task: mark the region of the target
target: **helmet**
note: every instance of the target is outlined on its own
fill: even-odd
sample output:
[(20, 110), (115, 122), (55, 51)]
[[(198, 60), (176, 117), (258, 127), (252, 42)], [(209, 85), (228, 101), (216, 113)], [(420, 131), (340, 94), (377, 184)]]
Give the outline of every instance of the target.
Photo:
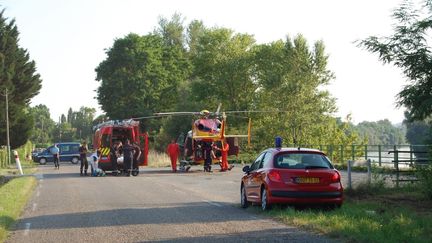
[(210, 112), (207, 110), (202, 110), (201, 112), (200, 110), (200, 115), (209, 115)]

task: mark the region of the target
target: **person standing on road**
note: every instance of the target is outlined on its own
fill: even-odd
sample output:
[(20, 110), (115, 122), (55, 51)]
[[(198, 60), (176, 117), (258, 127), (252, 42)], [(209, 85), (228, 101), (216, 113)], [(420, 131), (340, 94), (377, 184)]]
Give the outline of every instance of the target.
[(138, 171), (138, 167), (139, 167), (138, 165), (141, 154), (141, 150), (139, 146), (135, 141), (132, 145), (133, 145), (134, 149), (133, 165), (132, 166), (133, 171)]
[(53, 159), (55, 167), (55, 168), (59, 169), (59, 147), (58, 149), (57, 144), (53, 144), (55, 145), (50, 149), (50, 153), (53, 154)]
[(176, 143), (174, 139), (172, 139), (170, 144), (167, 147), (166, 152), (170, 158), (171, 162), (172, 170), (174, 173), (177, 172), (177, 163), (178, 157), (180, 153), (179, 145)]
[(123, 160), (124, 169), (126, 176), (130, 176), (131, 174), (131, 169), (133, 160), (134, 150), (134, 146), (132, 145), (131, 144), (129, 139), (127, 139), (125, 143), (125, 145), (123, 145), (123, 156), (124, 162)]
[(117, 163), (118, 155), (118, 148), (119, 144), (118, 143), (114, 143), (110, 148), (110, 157), (112, 169), (112, 173), (113, 175), (117, 175), (118, 171), (118, 161)]
[(211, 170), (211, 166), (213, 158), (215, 157), (214, 154), (213, 150), (213, 146), (212, 142), (203, 142), (203, 146), (204, 162), (204, 171), (207, 172), (212, 172)]
[(80, 163), (80, 176), (83, 176), (83, 168), (84, 170), (84, 175), (87, 176), (88, 165), (87, 156), (88, 149), (86, 141), (83, 141), (83, 142), (79, 149), (81, 165)]
[(229, 145), (225, 139), (223, 142), (222, 140), (222, 148), (215, 147), (215, 149), (221, 151), (221, 171), (224, 171), (231, 170), (233, 166), (229, 166), (227, 156), (228, 158)]

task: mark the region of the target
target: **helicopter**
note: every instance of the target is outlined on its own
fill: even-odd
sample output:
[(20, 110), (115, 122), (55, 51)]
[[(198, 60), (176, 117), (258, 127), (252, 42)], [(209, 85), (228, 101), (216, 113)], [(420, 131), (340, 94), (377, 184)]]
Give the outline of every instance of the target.
[[(180, 171), (188, 171), (192, 165), (200, 165), (204, 164), (204, 147), (211, 145), (221, 148), (224, 142), (229, 144), (228, 156), (234, 155), (238, 157), (239, 149), (238, 138), (247, 138), (248, 144), (250, 146), (251, 136), (251, 119), (249, 118), (247, 134), (240, 135), (225, 134), (227, 124), (225, 112), (220, 113), (221, 103), (215, 112), (210, 112), (207, 110), (203, 110), (199, 112), (173, 112), (155, 113), (154, 115), (159, 117), (168, 116), (190, 115), (194, 116), (198, 116), (198, 118), (192, 121), (191, 130), (185, 134), (181, 134), (177, 139), (181, 152)], [(215, 155), (212, 159), (212, 164), (219, 164), (221, 155), (220, 151), (216, 151)], [(229, 113), (236, 113), (236, 111), (229, 111)]]

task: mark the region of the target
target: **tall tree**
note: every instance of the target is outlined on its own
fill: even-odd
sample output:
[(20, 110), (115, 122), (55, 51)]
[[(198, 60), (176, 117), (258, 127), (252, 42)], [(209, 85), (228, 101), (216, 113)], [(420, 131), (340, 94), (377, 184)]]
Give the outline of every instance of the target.
[(49, 144), (53, 142), (52, 137), (52, 132), (55, 127), (55, 122), (51, 119), (49, 110), (47, 106), (41, 104), (30, 108), (29, 110), (35, 122), (30, 139), (34, 144), (44, 147)]
[(216, 109), (219, 103), (223, 104), (225, 110), (246, 110), (251, 107), (252, 101), (256, 87), (251, 77), (252, 63), (252, 54), (249, 50), (253, 47), (255, 40), (251, 35), (243, 34), (235, 34), (232, 30), (224, 28), (215, 28), (213, 29), (204, 29), (202, 33), (197, 34), (195, 42), (193, 47), (195, 52), (191, 57), (194, 67), (192, 89), (195, 101), (203, 107), (207, 107), (207, 109)]
[(81, 107), (80, 110), (72, 113), (74, 118), (71, 122), (71, 127), (75, 129), (76, 133), (74, 137), (79, 139), (83, 139), (91, 142), (93, 122), (96, 111), (94, 108), (85, 107)]
[(161, 36), (164, 40), (167, 45), (177, 46), (184, 49), (185, 45), (184, 28), (183, 24), (184, 20), (181, 15), (182, 14), (174, 13), (170, 20), (166, 18), (162, 17), (159, 18), (159, 26), (154, 30), (155, 34)]
[[(410, 81), (398, 95), (398, 105), (407, 107), (410, 119), (420, 120), (432, 115), (432, 58), (429, 35), (432, 27), (432, 0), (424, 0), (420, 8), (416, 8), (414, 4), (410, 0), (406, 0), (393, 12), (393, 17), (395, 21), (394, 33), (390, 36), (386, 37), (380, 37), (372, 36), (364, 40), (359, 42), (359, 46), (366, 48), (366, 50), (379, 55), (379, 59), (384, 63), (390, 63), (402, 69), (404, 74)], [(427, 12), (423, 15), (423, 10)]]
[(5, 106), (5, 91), (8, 90), (9, 118), (10, 134), (11, 146), (14, 148), (23, 145), (29, 139), (33, 126), (33, 119), (27, 109), (30, 101), (39, 91), (41, 87), (41, 81), (40, 77), (36, 72), (35, 62), (30, 60), (29, 53), (18, 45), (19, 35), (18, 29), (13, 19), (9, 21), (4, 16), (4, 9), (0, 13), (0, 92), (3, 96), (0, 96), (0, 108), (3, 112), (0, 112), (0, 145), (6, 145), (6, 112), (4, 112)]
[(179, 48), (175, 46), (167, 46), (162, 37), (150, 34), (145, 36), (141, 36), (134, 34), (130, 34), (125, 37), (115, 41), (113, 47), (107, 51), (107, 59), (100, 63), (96, 69), (97, 79), (101, 84), (98, 90), (98, 94), (97, 98), (103, 109), (111, 119), (121, 119), (148, 115), (156, 111), (167, 110), (172, 109), (178, 99), (177, 87), (180, 82), (188, 77), (190, 68), (189, 62), (183, 55), (183, 51)]
[(304, 36), (299, 35), (292, 39), (287, 37), (286, 41), (277, 41), (270, 44), (259, 45), (255, 49), (255, 63), (254, 78), (259, 85), (257, 92), (257, 108), (264, 110), (272, 110), (281, 112), (258, 118), (255, 127), (259, 136), (267, 141), (272, 141), (274, 136), (281, 135), (289, 144), (318, 144), (330, 141), (323, 141), (323, 128), (326, 128), (331, 121), (330, 116), (336, 109), (334, 100), (324, 88), (334, 76), (327, 68), (327, 61), (328, 57), (325, 53), (324, 44), (320, 41), (316, 42), (311, 51)]

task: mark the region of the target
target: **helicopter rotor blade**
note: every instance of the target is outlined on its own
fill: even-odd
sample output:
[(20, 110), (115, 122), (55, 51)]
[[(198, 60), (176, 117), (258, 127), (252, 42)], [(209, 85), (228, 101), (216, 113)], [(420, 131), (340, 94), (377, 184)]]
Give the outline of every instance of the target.
[(218, 116), (219, 116), (222, 103), (219, 103), (218, 107), (215, 113), (217, 117)]
[(160, 113), (154, 113), (154, 115), (159, 117), (162, 116), (174, 116), (191, 115), (197, 115), (200, 113), (198, 112), (164, 112)]

